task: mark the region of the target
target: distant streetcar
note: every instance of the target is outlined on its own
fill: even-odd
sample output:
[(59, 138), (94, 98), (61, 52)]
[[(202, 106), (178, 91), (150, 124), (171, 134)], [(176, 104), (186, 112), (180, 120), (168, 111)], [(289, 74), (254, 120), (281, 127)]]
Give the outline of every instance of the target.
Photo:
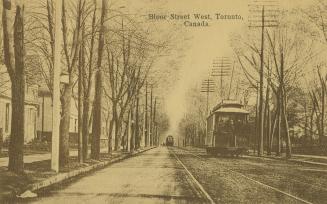
[(174, 144), (174, 140), (173, 136), (169, 135), (168, 135), (166, 139), (166, 146), (173, 146)]
[(248, 148), (249, 140), (249, 135), (248, 116), (249, 112), (245, 110), (241, 104), (237, 102), (229, 100), (224, 100), (215, 107), (212, 112), (207, 119), (207, 128), (206, 149), (208, 154), (215, 155), (219, 154), (222, 155), (226, 155), (237, 156), (246, 152)]

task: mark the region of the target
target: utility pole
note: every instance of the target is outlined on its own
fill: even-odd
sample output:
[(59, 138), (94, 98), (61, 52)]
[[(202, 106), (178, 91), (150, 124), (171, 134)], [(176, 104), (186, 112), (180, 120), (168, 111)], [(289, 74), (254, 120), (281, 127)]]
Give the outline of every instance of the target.
[[(259, 140), (258, 147), (258, 156), (263, 156), (264, 136), (264, 117), (263, 94), (264, 68), (264, 44), (265, 40), (264, 36), (265, 28), (270, 27), (277, 27), (276, 12), (278, 12), (275, 5), (272, 4), (277, 2), (272, 0), (267, 1), (261, 0), (263, 1), (255, 1), (255, 4), (249, 4), (250, 11), (256, 14), (249, 17), (249, 21), (251, 25), (248, 27), (261, 28), (261, 40), (260, 59), (259, 82), (259, 102), (258, 119), (259, 127), (258, 131), (259, 135), (258, 142)], [(265, 8), (268, 7), (268, 9)]]
[(51, 169), (57, 172), (59, 172), (59, 136), (60, 114), (60, 85), (61, 63), (61, 49), (62, 35), (61, 30), (62, 4), (62, 0), (56, 0), (55, 3), (55, 37), (56, 35), (55, 42), (54, 64), (53, 73), (53, 94), (52, 101), (53, 105), (52, 122), (52, 136)]
[(259, 124), (258, 117), (258, 111), (259, 95), (259, 84), (257, 81), (256, 85), (255, 89), (256, 88), (257, 97), (256, 95), (256, 108), (255, 123), (255, 131), (254, 146), (254, 153), (256, 152), (256, 148), (259, 148), (258, 137), (259, 134), (257, 133), (259, 133), (258, 128), (258, 122)]
[(209, 111), (209, 94), (215, 91), (215, 85), (214, 80), (213, 80), (209, 78), (207, 79), (202, 82), (201, 91), (202, 92), (207, 93), (207, 99), (206, 114), (208, 117)]
[[(207, 98), (206, 111), (206, 116), (210, 115), (209, 114), (209, 94), (210, 92), (214, 92), (215, 90), (215, 85), (214, 80), (213, 80), (209, 78), (208, 79), (203, 81), (202, 84), (201, 88), (201, 92), (203, 92), (207, 94)], [(207, 124), (206, 127), (206, 133), (205, 137), (207, 137), (208, 133), (207, 128)], [(184, 141), (183, 144), (184, 146)]]
[[(230, 80), (230, 84), (228, 94), (227, 100), (228, 99), (229, 101), (231, 92), (232, 86), (232, 84), (234, 76), (235, 63), (233, 63), (232, 71)], [(238, 82), (237, 84), (237, 90), (238, 88)], [(236, 96), (237, 98), (237, 94), (236, 92)]]
[(259, 70), (260, 75), (260, 79), (259, 92), (260, 92), (259, 97), (259, 132), (260, 138), (259, 142), (258, 155), (261, 156), (263, 155), (263, 146), (264, 128), (264, 116), (263, 97), (263, 84), (264, 60), (264, 33), (265, 21), (264, 14), (265, 8), (266, 7), (262, 6), (262, 28), (261, 45), (260, 64), (260, 72)]
[(212, 71), (211, 76), (220, 78), (220, 97), (222, 101), (224, 98), (224, 88), (223, 77), (228, 76), (229, 76), (230, 72), (231, 63), (229, 58), (227, 57), (222, 57), (219, 59), (214, 61), (213, 63), (213, 67)]

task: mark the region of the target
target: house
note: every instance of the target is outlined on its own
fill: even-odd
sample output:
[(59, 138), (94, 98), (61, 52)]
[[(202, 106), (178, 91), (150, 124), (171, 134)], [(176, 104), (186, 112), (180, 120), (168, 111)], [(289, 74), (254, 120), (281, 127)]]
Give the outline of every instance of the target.
[[(50, 91), (45, 87), (44, 86), (39, 88), (38, 95), (38, 99), (39, 109), (37, 117), (37, 132), (38, 138), (40, 138), (43, 140), (51, 141), (52, 129), (52, 99)], [(72, 97), (70, 112), (71, 110), (70, 117), (70, 129), (69, 131), (71, 138), (73, 138), (77, 137), (78, 129), (78, 116), (77, 101), (75, 101)]]
[[(24, 138), (25, 144), (36, 138), (39, 138), (50, 142), (52, 133), (52, 99), (51, 94), (47, 87), (44, 84), (37, 66), (28, 66), (26, 67), (25, 106), (25, 132)], [(0, 134), (2, 133), (4, 141), (9, 138), (12, 124), (11, 123), (11, 112), (12, 108), (11, 101), (11, 83), (6, 67), (2, 64), (0, 67)], [(70, 138), (72, 143), (77, 143), (78, 123), (78, 118), (77, 99), (72, 98), (71, 106), (70, 125)], [(101, 140), (106, 140), (105, 121), (102, 124), (102, 133)], [(92, 131), (92, 127), (90, 127), (90, 131)]]
[[(52, 99), (51, 94), (48, 88), (44, 87), (39, 87), (38, 94), (38, 99), (39, 109), (37, 117), (37, 134), (39, 139), (45, 140), (50, 142), (52, 133)], [(70, 115), (70, 125), (69, 130), (70, 138), (70, 142), (77, 145), (78, 139), (78, 105), (77, 96), (73, 96), (71, 100)], [(103, 116), (101, 141), (105, 144), (107, 143), (106, 124)], [(91, 136), (92, 134), (92, 122), (89, 129)], [(104, 113), (106, 110), (104, 107), (103, 109)]]
[[(11, 98), (11, 83), (5, 66), (0, 64), (0, 131), (3, 135), (3, 139), (5, 140), (9, 138), (12, 124), (11, 123), (11, 113), (12, 109)], [(32, 83), (28, 80), (26, 80), (25, 93), (25, 118), (24, 125), (25, 129), (24, 140), (26, 144), (28, 142), (37, 137), (36, 136), (36, 128), (38, 105), (38, 85)]]

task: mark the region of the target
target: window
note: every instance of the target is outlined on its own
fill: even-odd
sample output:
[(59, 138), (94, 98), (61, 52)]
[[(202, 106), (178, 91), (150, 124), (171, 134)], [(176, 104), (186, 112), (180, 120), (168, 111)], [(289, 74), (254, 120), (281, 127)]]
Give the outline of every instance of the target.
[(77, 122), (78, 122), (76, 118), (75, 121), (74, 128), (75, 126), (74, 130), (75, 128), (75, 132), (77, 132)]
[(40, 117), (40, 105), (38, 105), (37, 108), (37, 117)]
[(9, 110), (10, 104), (8, 103), (6, 103), (5, 118), (5, 132), (8, 132), (9, 130)]
[(33, 119), (32, 115), (33, 109), (31, 107), (29, 110), (29, 122), (33, 121)]
[(37, 90), (34, 89), (33, 92), (34, 100), (37, 100), (38, 98), (38, 94)]

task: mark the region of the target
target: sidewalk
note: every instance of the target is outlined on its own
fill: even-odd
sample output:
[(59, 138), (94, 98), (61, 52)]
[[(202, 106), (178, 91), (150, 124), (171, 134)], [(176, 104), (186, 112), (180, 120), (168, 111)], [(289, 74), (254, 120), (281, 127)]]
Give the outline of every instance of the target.
[[(42, 154), (36, 154), (24, 155), (24, 163), (30, 163), (38, 161), (50, 160), (51, 158), (51, 153), (44, 153)], [(7, 157), (2, 157), (4, 158), (0, 158), (0, 167), (4, 167), (8, 165), (8, 162), (9, 158)], [(76, 156), (78, 155), (78, 151), (76, 150), (70, 150), (70, 156)], [(102, 153), (107, 151), (107, 148), (103, 148), (99, 151)], [(90, 153), (90, 150), (89, 151)]]
[[(110, 154), (102, 154), (100, 160), (93, 160), (91, 159), (82, 164), (78, 163), (76, 157), (71, 157), (72, 160), (66, 169), (65, 167), (64, 170), (58, 173), (53, 172), (50, 168), (50, 160), (48, 159), (44, 161), (40, 160), (40, 159), (33, 163), (27, 163), (25, 167), (25, 175), (18, 175), (8, 172), (5, 167), (0, 167), (0, 203), (11, 203), (16, 196), (22, 195), (22, 197), (29, 196), (35, 196), (34, 192), (36, 192), (42, 189), (47, 188), (54, 185), (59, 185), (63, 182), (69, 181), (74, 178), (80, 175), (87, 175), (87, 173), (103, 168), (111, 164), (128, 158), (143, 152), (151, 149), (156, 147), (147, 147), (139, 149), (133, 152), (123, 152), (121, 151)], [(77, 151), (74, 151), (74, 154), (77, 154)], [(39, 156), (38, 154), (33, 156)]]

